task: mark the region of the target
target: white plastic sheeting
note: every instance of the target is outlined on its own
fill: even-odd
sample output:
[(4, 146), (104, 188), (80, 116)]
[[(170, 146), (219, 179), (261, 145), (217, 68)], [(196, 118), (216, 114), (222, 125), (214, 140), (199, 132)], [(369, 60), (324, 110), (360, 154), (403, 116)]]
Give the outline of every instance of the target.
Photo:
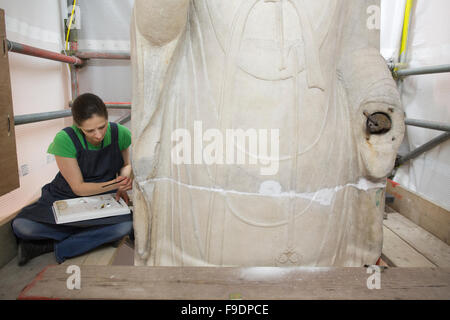
[(381, 0), (380, 46), (381, 54), (387, 59), (397, 59), (399, 55), (404, 13), (406, 4), (406, 0)]
[[(130, 50), (130, 19), (134, 0), (98, 0), (94, 1), (78, 0), (76, 4), (80, 6), (81, 28), (78, 32), (78, 50), (83, 51), (110, 52), (119, 52), (128, 53)], [(87, 67), (81, 68), (79, 76), (79, 85), (80, 93), (91, 92), (100, 96), (106, 101), (114, 101), (127, 102), (131, 101), (131, 69), (129, 60), (101, 60), (93, 59), (88, 61)], [(67, 0), (60, 0), (65, 3)]]
[[(438, 0), (426, 1), (416, 0), (412, 11), (406, 59), (407, 67), (415, 67), (450, 64), (450, 21), (448, 15), (450, 11), (450, 1), (444, 0)], [(440, 205), (450, 209), (450, 139), (399, 168), (394, 178), (400, 184), (421, 194)], [(402, 101), (407, 118), (429, 120), (450, 123), (450, 72), (441, 74), (421, 75), (406, 77), (400, 85)], [(397, 61), (400, 44), (402, 24), (406, 0), (382, 0), (381, 39), (381, 51), (385, 58)], [(408, 126), (404, 146), (400, 151), (401, 155), (414, 149), (444, 132)]]

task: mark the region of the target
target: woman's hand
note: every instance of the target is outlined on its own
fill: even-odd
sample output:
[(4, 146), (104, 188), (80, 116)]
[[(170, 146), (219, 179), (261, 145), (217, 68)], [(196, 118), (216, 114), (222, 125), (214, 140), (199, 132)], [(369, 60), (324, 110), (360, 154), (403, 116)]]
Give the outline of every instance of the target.
[(132, 185), (133, 179), (131, 178), (120, 176), (116, 179), (122, 179), (119, 181), (121, 181), (118, 185), (119, 187), (116, 193), (116, 195), (115, 197), (117, 201), (119, 201), (121, 197), (127, 204), (128, 206), (129, 202), (129, 197), (127, 193), (127, 191), (132, 189)]
[(126, 191), (121, 190), (119, 189), (116, 193), (115, 197), (116, 201), (120, 201), (120, 198), (122, 198), (128, 206), (129, 202), (129, 197)]
[(122, 176), (118, 176), (116, 179), (117, 185), (116, 183), (116, 188), (125, 191), (127, 191), (132, 189), (132, 185), (133, 179), (128, 177)]

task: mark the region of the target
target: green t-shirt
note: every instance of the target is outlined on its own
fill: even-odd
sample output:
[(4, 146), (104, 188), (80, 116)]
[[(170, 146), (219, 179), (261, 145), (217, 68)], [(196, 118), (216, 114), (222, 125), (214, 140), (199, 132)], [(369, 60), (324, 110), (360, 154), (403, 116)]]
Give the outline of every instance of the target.
[[(53, 141), (50, 145), (47, 151), (49, 153), (58, 156), (70, 158), (76, 158), (76, 148), (68, 134), (64, 130), (60, 130), (56, 135)], [(123, 125), (117, 124), (118, 128), (118, 141), (120, 150), (122, 151), (128, 148), (131, 144), (131, 133), (129, 129)], [(104, 138), (103, 147), (105, 147), (111, 144), (111, 130), (109, 122), (107, 130)], [(83, 147), (85, 147), (83, 136), (81, 130), (74, 125), (70, 126), (73, 128)], [(93, 146), (88, 141), (88, 150), (97, 150), (101, 149), (101, 144), (97, 146)]]

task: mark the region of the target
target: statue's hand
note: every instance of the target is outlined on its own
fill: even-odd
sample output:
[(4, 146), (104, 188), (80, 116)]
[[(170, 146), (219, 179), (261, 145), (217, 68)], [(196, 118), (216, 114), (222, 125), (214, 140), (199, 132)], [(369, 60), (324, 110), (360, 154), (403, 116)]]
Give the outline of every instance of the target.
[(385, 61), (376, 47), (364, 47), (360, 49), (346, 52), (341, 59), (341, 70), (348, 100), (349, 107), (353, 114), (352, 119), (352, 125), (364, 171), (362, 174), (369, 178), (378, 179), (386, 177), (393, 168), (398, 149), (403, 139), (405, 127), (404, 122), (404, 112), (402, 108), (399, 92)]
[(384, 178), (390, 173), (393, 168), (398, 148), (402, 141), (405, 129), (404, 120), (404, 111), (398, 106), (381, 101), (372, 101), (361, 104), (356, 116), (355, 123), (356, 137), (359, 147), (361, 157), (365, 167), (367, 176), (374, 179)]

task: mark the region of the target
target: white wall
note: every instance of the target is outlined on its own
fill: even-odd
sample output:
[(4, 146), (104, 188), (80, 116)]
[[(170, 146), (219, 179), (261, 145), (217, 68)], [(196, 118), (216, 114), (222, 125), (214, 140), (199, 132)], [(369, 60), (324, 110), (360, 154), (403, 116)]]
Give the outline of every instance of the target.
[[(416, 67), (446, 64), (450, 64), (450, 20), (448, 16), (450, 9), (450, 1), (444, 0), (432, 0), (424, 1), (416, 0), (412, 15), (407, 50), (407, 62), (410, 67)], [(394, 179), (402, 185), (419, 193), (440, 205), (450, 210), (450, 139), (399, 168)], [(427, 120), (450, 123), (450, 73), (411, 76), (404, 79), (400, 86), (403, 105), (407, 118)], [(399, 45), (398, 30), (402, 25), (405, 0), (382, 0), (381, 48), (385, 58), (397, 57)], [(406, 142), (402, 147), (400, 153), (403, 154), (420, 146), (443, 132), (415, 127), (407, 126)]]
[[(9, 59), (14, 115), (61, 110), (67, 105), (70, 98), (70, 79), (67, 65), (62, 63), (18, 54), (9, 52)], [(22, 166), (28, 166), (28, 174), (20, 177), (21, 188), (0, 197), (0, 219), (11, 214), (22, 207), (34, 198), (40, 196), (41, 187), (46, 183), (51, 181), (58, 170), (54, 158), (48, 158), (46, 151), (55, 134), (71, 121), (60, 119), (31, 124), (15, 126), (19, 173)], [(63, 49), (62, 41), (63, 37), (59, 1), (49, 0), (32, 1), (24, 0), (0, 0), (0, 8), (5, 9), (6, 21), (6, 31), (8, 40), (26, 44), (53, 51), (59, 52)]]

